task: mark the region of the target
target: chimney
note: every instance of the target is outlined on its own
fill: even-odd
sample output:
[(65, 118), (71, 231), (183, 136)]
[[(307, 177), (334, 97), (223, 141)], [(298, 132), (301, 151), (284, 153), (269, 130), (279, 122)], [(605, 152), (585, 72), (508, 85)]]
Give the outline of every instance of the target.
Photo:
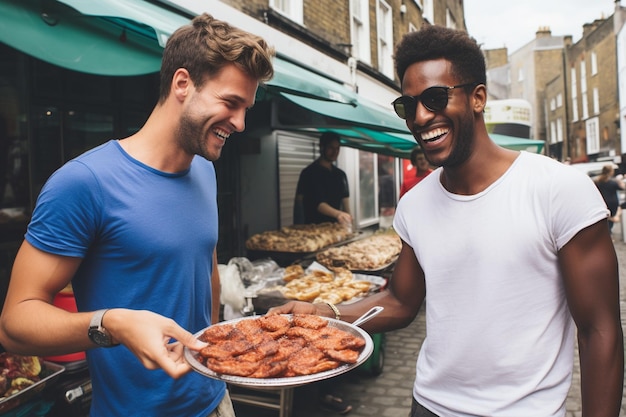
[(536, 38), (542, 38), (551, 37), (551, 30), (549, 26), (540, 26), (537, 31), (536, 34)]

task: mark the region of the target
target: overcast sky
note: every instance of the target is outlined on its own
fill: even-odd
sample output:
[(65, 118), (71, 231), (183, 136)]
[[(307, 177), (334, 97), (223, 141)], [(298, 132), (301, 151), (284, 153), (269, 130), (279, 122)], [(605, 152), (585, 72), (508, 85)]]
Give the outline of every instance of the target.
[[(465, 19), (468, 33), (483, 45), (483, 49), (491, 49), (507, 47), (510, 54), (534, 39), (538, 28), (544, 26), (549, 26), (553, 36), (572, 35), (574, 43), (582, 37), (582, 24), (594, 22), (593, 20), (612, 15), (615, 7), (614, 0), (518, 0), (514, 1), (492, 0), (464, 0), (464, 7)], [(626, 1), (621, 5), (626, 6)]]

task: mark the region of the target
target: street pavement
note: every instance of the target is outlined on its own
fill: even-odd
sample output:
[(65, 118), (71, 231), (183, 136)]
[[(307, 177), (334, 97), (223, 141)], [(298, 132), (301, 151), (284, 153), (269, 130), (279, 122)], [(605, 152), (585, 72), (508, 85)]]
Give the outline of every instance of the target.
[[(353, 407), (352, 411), (347, 415), (351, 417), (407, 417), (410, 411), (416, 359), (425, 335), (425, 316), (422, 310), (411, 325), (403, 329), (385, 333), (384, 362), (383, 371), (378, 377), (357, 369), (332, 380), (336, 394)], [(326, 417), (340, 414), (326, 411), (319, 407), (317, 401), (319, 389), (318, 383), (309, 386), (299, 387), (294, 390), (293, 410), (290, 417)], [(626, 330), (626, 243), (622, 242), (622, 224), (616, 224), (614, 230), (614, 243), (619, 262), (620, 278), (620, 298), (622, 325)], [(566, 417), (581, 417), (580, 372), (576, 351), (572, 384), (566, 405)], [(242, 405), (235, 403), (236, 417), (279, 417), (278, 411)], [(626, 417), (626, 397), (622, 403), (622, 407), (619, 417)]]

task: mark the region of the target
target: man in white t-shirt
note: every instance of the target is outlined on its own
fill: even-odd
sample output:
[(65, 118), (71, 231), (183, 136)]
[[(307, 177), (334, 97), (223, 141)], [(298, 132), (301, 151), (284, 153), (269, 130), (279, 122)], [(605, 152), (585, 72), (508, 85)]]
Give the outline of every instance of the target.
[(291, 302), (270, 311), (274, 313), (300, 312), (339, 317), (350, 322), (374, 305), (384, 306), (384, 312), (362, 326), (373, 333), (406, 326), (414, 319), (425, 300), (426, 336), (417, 361), (411, 416), (563, 417), (572, 374), (576, 336), (580, 355), (583, 416), (617, 417), (620, 413), (624, 367), (623, 338), (620, 320), (618, 264), (608, 228), (606, 206), (591, 179), (572, 168), (544, 156), (500, 148), (489, 138), (482, 115), (487, 98), (484, 56), (478, 44), (464, 32), (438, 26), (426, 26), (419, 31), (406, 34), (395, 50), (396, 67), (404, 95), (392, 103), (397, 114), (403, 118), (431, 165), (439, 167), (403, 197), (398, 204), (393, 226), (404, 243), (387, 290), (345, 307)]

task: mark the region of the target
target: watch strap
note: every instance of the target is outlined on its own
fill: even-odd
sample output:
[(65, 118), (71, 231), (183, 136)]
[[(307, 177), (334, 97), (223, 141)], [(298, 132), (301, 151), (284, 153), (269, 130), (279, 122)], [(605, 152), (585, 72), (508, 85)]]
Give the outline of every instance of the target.
[[(101, 309), (94, 313), (91, 319), (88, 333), (91, 340), (95, 342), (99, 345), (105, 347), (110, 347), (119, 345), (119, 343), (112, 343), (112, 338), (110, 334), (104, 327), (102, 323), (104, 316), (109, 309)], [(100, 337), (96, 338), (92, 337), (93, 333), (99, 333)]]

